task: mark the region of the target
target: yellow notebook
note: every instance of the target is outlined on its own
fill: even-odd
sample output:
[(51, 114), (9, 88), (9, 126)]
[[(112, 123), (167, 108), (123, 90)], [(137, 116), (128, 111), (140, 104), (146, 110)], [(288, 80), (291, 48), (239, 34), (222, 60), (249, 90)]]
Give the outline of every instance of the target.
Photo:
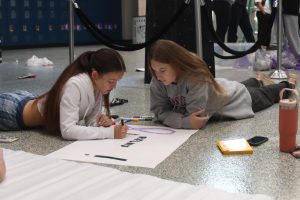
[(253, 153), (253, 149), (252, 148), (249, 144), (246, 139), (236, 139), (232, 140), (227, 140), (219, 141), (218, 140), (217, 145), (223, 154), (227, 155), (230, 154), (251, 154)]

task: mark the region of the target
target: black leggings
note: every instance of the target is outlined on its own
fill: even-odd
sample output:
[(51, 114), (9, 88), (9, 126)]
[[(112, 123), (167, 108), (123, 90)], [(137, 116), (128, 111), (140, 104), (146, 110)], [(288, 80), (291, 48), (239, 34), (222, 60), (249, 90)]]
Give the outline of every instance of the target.
[(255, 39), (253, 35), (253, 31), (245, 5), (242, 5), (236, 2), (232, 5), (231, 10), (231, 18), (228, 31), (228, 42), (237, 42), (238, 37), (237, 36), (238, 26), (240, 27), (245, 37), (247, 42), (255, 42)]
[(220, 38), (224, 43), (225, 40), (225, 36), (229, 26), (231, 15), (231, 6), (229, 2), (225, 1), (213, 1), (213, 9), (216, 16), (216, 22), (217, 26), (216, 28), (216, 32)]
[(250, 78), (246, 80), (241, 82), (241, 83), (245, 85), (249, 92), (251, 96), (252, 102), (252, 108), (254, 112), (257, 112), (267, 108), (271, 106), (275, 103), (279, 102), (280, 98), (279, 94), (282, 89), (286, 88), (290, 88), (290, 84), (286, 81), (283, 81), (277, 84), (262, 86), (261, 82), (259, 81), (255, 78)]
[(256, 14), (258, 21), (258, 38), (263, 40), (262, 45), (267, 46), (271, 45), (270, 44), (271, 38), (271, 29), (266, 33), (266, 37), (262, 39), (264, 28), (267, 26), (270, 21), (271, 17), (271, 15), (267, 13), (263, 14), (261, 13), (263, 12), (258, 11)]

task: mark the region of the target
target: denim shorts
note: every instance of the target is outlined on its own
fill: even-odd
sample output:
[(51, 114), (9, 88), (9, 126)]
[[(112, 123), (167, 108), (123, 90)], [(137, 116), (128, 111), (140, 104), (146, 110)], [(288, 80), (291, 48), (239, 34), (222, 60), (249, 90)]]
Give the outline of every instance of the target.
[(1, 131), (5, 131), (22, 130), (26, 128), (23, 121), (23, 111), (25, 106), (28, 101), (36, 98), (37, 96), (29, 92), (25, 91), (16, 91), (14, 92), (8, 93), (4, 93), (0, 94), (0, 129)]

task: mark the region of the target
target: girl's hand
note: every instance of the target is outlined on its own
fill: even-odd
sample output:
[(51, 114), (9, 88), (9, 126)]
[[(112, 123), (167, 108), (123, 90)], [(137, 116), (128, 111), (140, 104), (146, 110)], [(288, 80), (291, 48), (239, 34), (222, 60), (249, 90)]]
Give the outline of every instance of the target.
[(111, 126), (113, 122), (108, 116), (104, 114), (100, 114), (99, 116), (98, 114), (96, 121), (99, 126), (102, 126), (107, 127)]
[(123, 139), (126, 135), (128, 130), (128, 126), (126, 125), (115, 125), (114, 128), (114, 138), (117, 139)]
[(192, 129), (199, 129), (205, 125), (209, 118), (209, 117), (206, 113), (205, 115), (205, 110), (201, 110), (196, 112), (195, 112), (190, 115), (189, 120), (190, 124)]

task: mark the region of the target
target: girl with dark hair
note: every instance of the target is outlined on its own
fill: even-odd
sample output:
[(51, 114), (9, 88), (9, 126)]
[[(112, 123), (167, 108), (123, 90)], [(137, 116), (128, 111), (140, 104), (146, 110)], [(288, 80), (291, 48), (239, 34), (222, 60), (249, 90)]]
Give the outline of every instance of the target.
[(250, 78), (240, 83), (236, 81), (232, 81), (222, 78), (214, 78), (210, 72), (206, 63), (195, 54), (182, 47), (174, 42), (167, 40), (158, 40), (152, 47), (149, 52), (148, 59), (148, 65), (153, 76), (150, 86), (150, 108), (157, 118), (166, 125), (175, 128), (194, 129), (198, 129), (205, 125), (208, 120), (213, 117), (222, 118), (240, 119), (253, 117), (254, 113), (269, 107), (279, 101), (279, 92), (284, 88), (294, 88), (296, 84), (297, 78), (295, 74), (289, 75), (289, 79), (276, 84), (269, 78), (261, 73), (258, 74), (256, 78)]
[[(112, 127), (112, 120), (110, 119), (109, 98), (110, 91), (114, 89), (117, 83), (123, 76), (126, 70), (124, 62), (119, 53), (111, 49), (104, 48), (97, 51), (92, 51), (86, 52), (81, 55), (63, 71), (51, 89), (46, 93), (38, 97), (26, 91), (19, 91), (12, 93), (4, 93), (0, 95), (0, 130), (21, 130), (27, 128), (41, 126), (45, 127), (49, 134), (61, 134), (64, 139), (75, 140), (114, 138), (120, 139), (125, 137), (127, 132), (127, 126), (116, 125)], [(106, 107), (106, 114), (101, 113), (102, 107)]]

